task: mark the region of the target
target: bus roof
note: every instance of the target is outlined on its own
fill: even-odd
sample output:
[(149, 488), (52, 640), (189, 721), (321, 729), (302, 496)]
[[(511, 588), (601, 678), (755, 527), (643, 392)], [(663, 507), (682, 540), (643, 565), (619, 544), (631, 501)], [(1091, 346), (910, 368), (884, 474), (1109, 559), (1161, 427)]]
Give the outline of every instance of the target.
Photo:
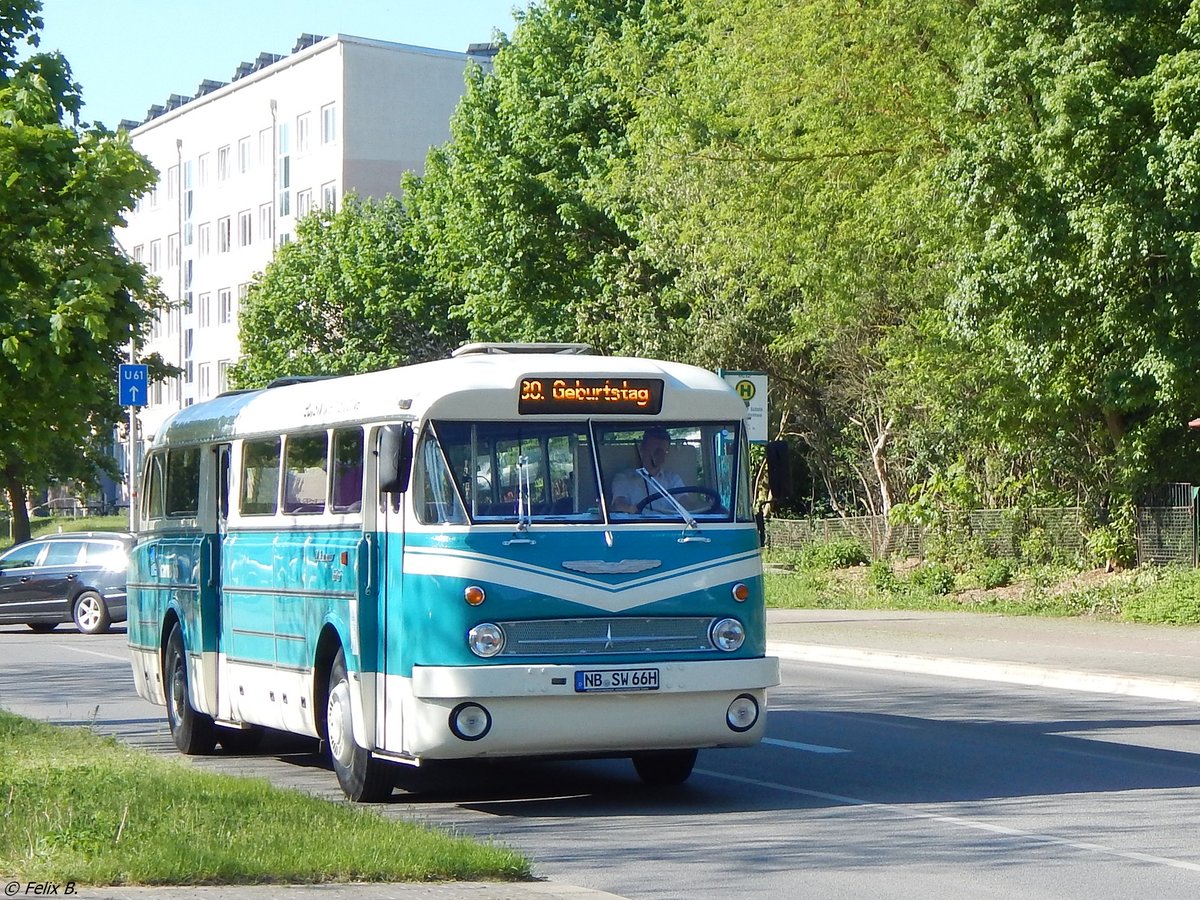
[[(523, 382), (586, 379), (622, 384), (628, 379), (663, 380), (661, 413), (648, 419), (725, 421), (745, 418), (745, 404), (727, 384), (713, 372), (689, 365), (640, 358), (542, 353), (474, 354), (370, 373), (287, 384), (283, 386), (229, 394), (182, 409), (166, 419), (155, 438), (154, 445), (201, 442), (365, 422), (432, 418), (474, 420), (533, 418), (518, 415), (518, 398)], [(636, 418), (627, 411), (602, 414), (593, 403), (565, 417)]]

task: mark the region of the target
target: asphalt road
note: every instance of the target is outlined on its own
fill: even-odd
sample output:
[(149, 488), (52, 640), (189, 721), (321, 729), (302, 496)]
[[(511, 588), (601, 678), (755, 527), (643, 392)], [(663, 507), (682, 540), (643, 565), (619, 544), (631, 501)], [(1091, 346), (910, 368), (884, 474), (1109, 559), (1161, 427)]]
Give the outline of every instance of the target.
[[(501, 841), (531, 856), (537, 875), (630, 898), (826, 897), (1196, 897), (1200, 890), (1200, 708), (1191, 703), (1010, 685), (800, 662), (783, 663), (784, 684), (772, 692), (768, 739), (756, 749), (702, 752), (693, 778), (680, 788), (648, 792), (625, 761), (457, 765), (406, 777), (386, 813)], [(135, 698), (122, 633), (90, 638), (62, 630), (43, 636), (20, 628), (0, 628), (0, 707), (59, 723), (85, 724), (161, 752), (172, 752), (161, 709)], [(336, 781), (306, 741), (276, 739), (259, 756), (198, 758), (202, 767), (257, 775), (336, 799)]]

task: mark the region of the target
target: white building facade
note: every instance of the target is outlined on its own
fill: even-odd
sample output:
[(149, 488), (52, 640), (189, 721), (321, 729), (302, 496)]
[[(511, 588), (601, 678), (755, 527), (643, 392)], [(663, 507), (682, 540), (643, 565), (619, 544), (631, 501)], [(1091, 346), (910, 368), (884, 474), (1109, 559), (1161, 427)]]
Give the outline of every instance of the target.
[(227, 368), (239, 358), (238, 310), (253, 276), (264, 269), (276, 247), (292, 239), (297, 219), (318, 207), (336, 211), (347, 191), (370, 197), (398, 193), (404, 171), (421, 172), (429, 149), (448, 140), (450, 117), (464, 89), (464, 72), (471, 64), (489, 65), (494, 45), (475, 45), (465, 54), (340, 35), (324, 38), (302, 35), (291, 56), (260, 55), (255, 64), (243, 63), (230, 83), (203, 81), (194, 99), (173, 95), (165, 107), (153, 107), (144, 123), (126, 122), (133, 144), (160, 172), (156, 188), (142, 198), (116, 239), (157, 278), (174, 307), (158, 318), (145, 350), (181, 367), (184, 375), (153, 386), (140, 418), (142, 437), (150, 437), (170, 412), (227, 390)]

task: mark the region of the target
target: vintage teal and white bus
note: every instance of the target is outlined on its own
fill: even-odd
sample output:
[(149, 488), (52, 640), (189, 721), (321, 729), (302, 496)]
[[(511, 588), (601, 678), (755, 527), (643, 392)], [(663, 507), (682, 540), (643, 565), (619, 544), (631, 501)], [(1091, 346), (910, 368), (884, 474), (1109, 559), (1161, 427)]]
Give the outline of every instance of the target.
[[(380, 800), (393, 791), (398, 765), (480, 757), (629, 757), (647, 783), (680, 783), (690, 775), (699, 748), (747, 746), (765, 733), (766, 689), (778, 682), (778, 661), (766, 655), (762, 566), (750, 492), (744, 403), (718, 376), (699, 368), (662, 361), (592, 355), (579, 345), (467, 344), (444, 360), (367, 374), (281, 383), (262, 390), (229, 393), (175, 412), (148, 445), (141, 487), (142, 524), (130, 574), (128, 639), (138, 694), (165, 707), (175, 745), (186, 754), (244, 750), (268, 727), (323, 740), (344, 793), (356, 801)], [(645, 497), (621, 511), (614, 508), (609, 485), (623, 472), (644, 484)], [(665, 440), (667, 462), (653, 474), (638, 451), (650, 431)]]

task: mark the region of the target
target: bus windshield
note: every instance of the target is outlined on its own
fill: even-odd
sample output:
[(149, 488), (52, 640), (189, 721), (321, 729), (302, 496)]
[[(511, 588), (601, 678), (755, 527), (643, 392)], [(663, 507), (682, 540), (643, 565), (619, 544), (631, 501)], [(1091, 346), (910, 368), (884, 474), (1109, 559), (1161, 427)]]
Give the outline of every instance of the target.
[[(740, 422), (648, 424), (644, 422), (474, 422), (434, 421), (425, 429), (416, 456), (416, 487), (424, 493), (416, 512), (428, 524), (480, 523), (603, 522), (606, 509), (609, 521), (732, 521), (750, 520), (743, 437)], [(603, 488), (605, 504), (601, 506), (599, 484)]]

